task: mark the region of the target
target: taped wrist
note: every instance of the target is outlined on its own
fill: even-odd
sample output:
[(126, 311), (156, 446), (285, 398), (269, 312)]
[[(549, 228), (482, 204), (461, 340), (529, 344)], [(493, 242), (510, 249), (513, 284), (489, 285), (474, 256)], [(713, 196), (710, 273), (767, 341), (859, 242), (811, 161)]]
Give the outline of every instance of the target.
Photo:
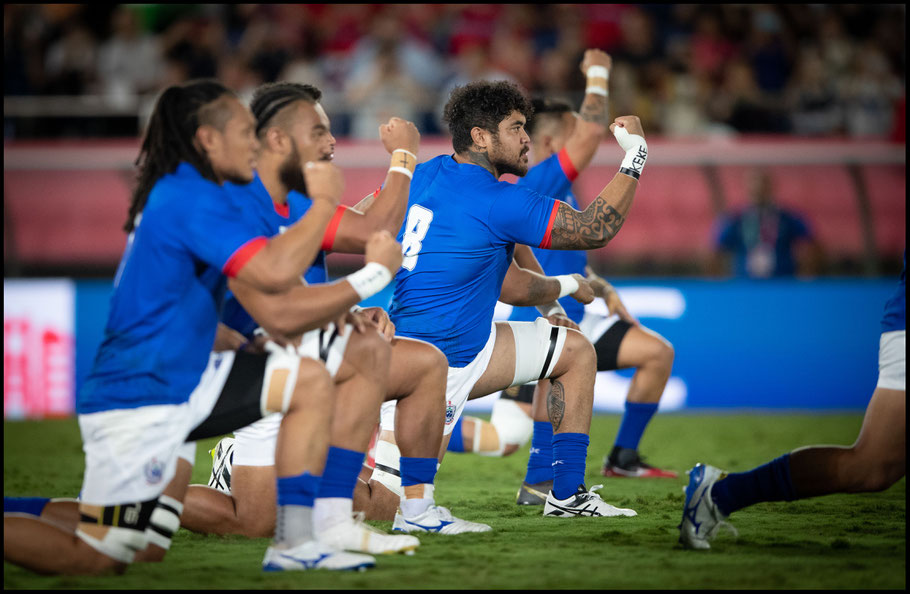
[(624, 127), (614, 126), (614, 134), (619, 144), (626, 152), (625, 156), (620, 166), (619, 172), (634, 178), (639, 179), (648, 156), (648, 152), (647, 143), (642, 136), (635, 134), (630, 134)]
[(552, 303), (540, 306), (536, 306), (541, 316), (547, 318), (555, 314), (561, 314), (565, 315), (566, 313), (564, 309), (557, 301), (552, 302)]
[(608, 87), (609, 71), (606, 67), (598, 65), (593, 65), (588, 68), (586, 72), (586, 77), (587, 81), (586, 86), (585, 93), (597, 94), (605, 97), (608, 96)]
[(392, 154), (389, 171), (405, 174), (409, 179), (413, 179), (413, 173), (417, 164), (417, 156), (406, 149), (395, 149)]
[(392, 275), (388, 268), (377, 262), (369, 262), (361, 269), (347, 276), (346, 279), (357, 293), (361, 300), (367, 299), (385, 288), (392, 279)]
[(560, 293), (558, 298), (564, 297), (578, 291), (579, 287), (578, 281), (571, 275), (560, 275), (555, 277), (560, 283)]

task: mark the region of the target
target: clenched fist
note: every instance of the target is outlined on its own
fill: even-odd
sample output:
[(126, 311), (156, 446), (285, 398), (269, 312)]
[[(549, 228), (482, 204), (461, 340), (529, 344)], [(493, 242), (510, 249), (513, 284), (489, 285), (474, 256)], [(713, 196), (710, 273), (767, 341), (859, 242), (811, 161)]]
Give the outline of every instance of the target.
[(392, 117), (387, 124), (379, 125), (379, 131), (380, 137), (386, 150), (391, 153), (396, 149), (404, 149), (416, 155), (418, 151), (420, 139), (420, 134), (415, 124), (409, 121), (396, 117)]
[(318, 200), (325, 201), (337, 206), (344, 189), (344, 180), (341, 170), (331, 162), (323, 161), (312, 161), (305, 164), (303, 171), (307, 189), (308, 197), (315, 201)]
[(364, 253), (366, 262), (376, 262), (386, 267), (394, 276), (401, 265), (402, 259), (402, 250), (401, 246), (387, 230), (381, 230), (374, 233), (370, 236), (366, 244)]

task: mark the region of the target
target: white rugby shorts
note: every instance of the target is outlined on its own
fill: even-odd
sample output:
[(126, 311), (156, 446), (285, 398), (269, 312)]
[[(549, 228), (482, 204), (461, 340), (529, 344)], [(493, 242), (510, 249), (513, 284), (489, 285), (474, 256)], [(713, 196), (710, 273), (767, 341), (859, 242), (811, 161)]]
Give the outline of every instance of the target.
[[(235, 440), (233, 462), (234, 466), (270, 466), (274, 464), (276, 444), (281, 421), (283, 417), (283, 413), (272, 413), (247, 426), (234, 432)], [(338, 335), (334, 324), (330, 323), (326, 329), (315, 329), (304, 334), (296, 351), (299, 356), (323, 361), (330, 374), (334, 377), (341, 365), (349, 339), (354, 330), (352, 325), (347, 324), (343, 335)]]
[(905, 371), (906, 367), (905, 330), (901, 330), (882, 333), (880, 339), (879, 366), (879, 375), (877, 387), (889, 389), (906, 391)]

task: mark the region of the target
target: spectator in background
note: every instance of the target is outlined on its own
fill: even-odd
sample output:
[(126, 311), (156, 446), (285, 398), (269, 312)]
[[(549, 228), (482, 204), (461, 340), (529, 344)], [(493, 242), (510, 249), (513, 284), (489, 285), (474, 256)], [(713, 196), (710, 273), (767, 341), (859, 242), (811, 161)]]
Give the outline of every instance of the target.
[(855, 57), (849, 75), (844, 78), (841, 93), (846, 105), (846, 125), (848, 135), (856, 137), (866, 136), (885, 137), (891, 132), (895, 104), (904, 95), (904, 84), (891, 72), (885, 56), (877, 46), (875, 40), (870, 40), (863, 45)]
[(826, 69), (825, 64), (817, 47), (809, 46), (803, 50), (793, 78), (787, 91), (787, 101), (793, 133), (814, 136), (840, 134), (843, 130), (843, 108), (837, 92), (836, 81)]
[(154, 92), (160, 84), (163, 67), (160, 47), (155, 37), (141, 30), (137, 16), (131, 8), (124, 4), (115, 9), (111, 19), (112, 35), (98, 50), (97, 68), (101, 93), (115, 100), (127, 100), (136, 95)]
[(747, 181), (751, 204), (742, 212), (721, 220), (711, 267), (715, 275), (726, 274), (730, 268), (729, 258), (733, 257), (732, 268), (735, 275), (757, 279), (764, 278), (793, 276), (797, 274), (810, 276), (819, 273), (821, 257), (821, 248), (806, 222), (795, 213), (783, 209), (775, 205), (770, 175), (765, 169), (756, 169), (750, 172)]
[(95, 69), (97, 45), (89, 30), (77, 17), (63, 23), (63, 36), (52, 44), (47, 51), (44, 71), (47, 83), (44, 92), (57, 95), (81, 95), (89, 92), (96, 79)]
[(399, 117), (409, 121), (422, 121), (421, 112), (430, 106), (428, 92), (402, 66), (397, 57), (397, 45), (393, 42), (386, 42), (378, 48), (372, 62), (357, 76), (352, 78), (346, 90), (346, 96), (353, 115), (351, 134), (355, 137), (362, 139), (379, 139), (379, 126), (393, 117)]

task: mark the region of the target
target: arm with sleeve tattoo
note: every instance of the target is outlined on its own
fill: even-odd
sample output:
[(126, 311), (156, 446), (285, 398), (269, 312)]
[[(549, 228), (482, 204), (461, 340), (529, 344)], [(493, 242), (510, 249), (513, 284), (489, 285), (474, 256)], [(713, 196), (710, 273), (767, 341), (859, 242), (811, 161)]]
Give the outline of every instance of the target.
[(637, 150), (640, 158), (637, 162), (638, 173), (625, 167), (625, 160), (623, 167), (584, 211), (578, 211), (563, 202), (558, 207), (551, 232), (549, 249), (591, 249), (603, 247), (618, 233), (630, 210), (638, 184), (637, 178), (647, 156), (647, 149), (639, 119), (634, 116), (620, 116), (611, 125), (611, 129), (620, 144), (626, 151), (626, 161), (635, 158)]
[[(592, 92), (586, 92), (573, 130), (566, 142), (565, 147), (569, 159), (577, 171), (581, 171), (589, 164), (606, 134), (610, 124), (608, 100), (608, 95)], [(590, 66), (603, 66), (608, 72), (611, 66), (611, 57), (601, 50), (589, 49), (585, 53), (581, 66), (582, 72), (586, 74)]]

